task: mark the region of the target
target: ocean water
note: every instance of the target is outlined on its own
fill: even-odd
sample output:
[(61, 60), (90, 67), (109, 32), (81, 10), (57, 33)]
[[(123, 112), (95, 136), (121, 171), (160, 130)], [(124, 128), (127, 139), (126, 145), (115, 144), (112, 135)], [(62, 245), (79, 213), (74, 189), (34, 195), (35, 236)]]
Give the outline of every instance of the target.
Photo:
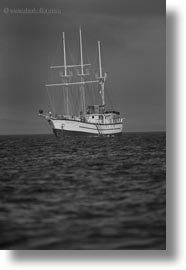
[(166, 249), (166, 133), (126, 133), (120, 138), (66, 138), (62, 140), (58, 140), (52, 135), (6, 136), (0, 136), (0, 249), (6, 249), (86, 249), (91, 250), (104, 249)]

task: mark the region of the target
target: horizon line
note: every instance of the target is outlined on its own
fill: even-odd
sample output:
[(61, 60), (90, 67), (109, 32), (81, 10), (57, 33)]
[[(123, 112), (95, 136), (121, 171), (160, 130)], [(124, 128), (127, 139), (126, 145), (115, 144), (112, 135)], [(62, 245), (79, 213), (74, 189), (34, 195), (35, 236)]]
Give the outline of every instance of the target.
[[(55, 135), (52, 132), (50, 133), (22, 133), (6, 134), (0, 134), (0, 136), (26, 136), (41, 135)], [(153, 130), (155, 131), (128, 131), (122, 132), (122, 134), (129, 133), (166, 133), (166, 130), (157, 130), (159, 131)]]

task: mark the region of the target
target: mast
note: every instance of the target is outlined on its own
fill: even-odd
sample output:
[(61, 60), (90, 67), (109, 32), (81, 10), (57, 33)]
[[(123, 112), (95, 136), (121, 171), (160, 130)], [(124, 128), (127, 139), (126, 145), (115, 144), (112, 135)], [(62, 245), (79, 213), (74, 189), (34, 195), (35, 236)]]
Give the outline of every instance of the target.
[(101, 93), (102, 103), (103, 107), (105, 104), (104, 89), (105, 77), (103, 77), (102, 70), (101, 54), (100, 41), (98, 41), (98, 47), (99, 63), (99, 76), (101, 88)]
[(102, 68), (101, 55), (100, 45), (100, 41), (98, 41), (98, 47), (99, 61), (99, 68), (100, 78), (104, 77), (102, 75)]
[[(46, 87), (51, 87), (49, 88), (60, 86), (64, 86), (65, 88), (65, 111), (68, 116), (69, 114), (69, 97), (68, 86), (79, 85), (80, 87), (80, 94), (82, 109), (83, 118), (85, 118), (86, 112), (85, 88), (85, 84), (99, 83), (100, 85), (100, 77), (96, 77), (96, 79), (94, 80), (85, 80), (85, 76), (89, 75), (89, 73), (84, 71), (84, 67), (89, 66), (91, 66), (91, 64), (87, 63), (84, 64), (83, 59), (83, 54), (82, 37), (81, 26), (79, 29), (80, 55), (80, 64), (75, 64), (69, 65), (67, 64), (66, 53), (65, 34), (63, 31), (63, 47), (64, 65), (53, 65), (49, 67), (52, 69), (59, 69), (64, 68), (64, 73), (65, 74), (59, 75), (65, 79), (60, 83), (53, 83), (45, 84)], [(69, 74), (68, 69), (69, 68), (80, 68), (80, 70), (77, 75), (80, 76), (80, 81), (71, 81), (70, 82), (69, 77), (73, 76), (73, 74)], [(102, 76), (102, 72), (102, 68), (100, 69), (101, 71), (100, 76)], [(105, 78), (101, 77), (103, 79)]]
[(65, 32), (63, 32), (63, 46), (64, 60), (64, 65), (65, 77), (67, 77), (67, 70), (66, 57), (66, 52), (65, 39)]
[[(80, 61), (81, 71), (80, 75), (81, 77), (81, 82), (84, 82), (84, 76), (87, 74), (84, 74), (84, 70), (83, 66), (84, 68), (83, 61), (83, 57), (82, 44), (82, 40), (81, 25), (79, 29), (80, 41), (80, 59), (81, 63)], [(84, 84), (81, 84), (80, 86), (81, 100), (82, 104), (82, 108), (83, 116), (85, 117), (86, 112), (85, 97), (85, 89)]]
[[(63, 31), (63, 45), (64, 61), (64, 69), (65, 75), (64, 73), (65, 83), (69, 82), (68, 81), (67, 68), (66, 53), (65, 38), (65, 34)], [(69, 101), (68, 92), (68, 88), (69, 87), (65, 86), (65, 90), (66, 102), (66, 114), (69, 115)]]
[(82, 43), (82, 38), (81, 25), (79, 29), (80, 39), (80, 53), (81, 63), (80, 61), (81, 69), (81, 76), (85, 75), (84, 74), (83, 65), (83, 58)]

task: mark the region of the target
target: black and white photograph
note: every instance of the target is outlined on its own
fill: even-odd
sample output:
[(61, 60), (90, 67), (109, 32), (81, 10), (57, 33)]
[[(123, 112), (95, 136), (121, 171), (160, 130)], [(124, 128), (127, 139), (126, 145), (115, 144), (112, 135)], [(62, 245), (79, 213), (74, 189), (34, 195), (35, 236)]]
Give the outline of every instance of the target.
[(33, 0), (29, 1), (17, 0), (9, 0), (0, 2), (0, 181), (0, 250), (166, 250), (166, 0)]

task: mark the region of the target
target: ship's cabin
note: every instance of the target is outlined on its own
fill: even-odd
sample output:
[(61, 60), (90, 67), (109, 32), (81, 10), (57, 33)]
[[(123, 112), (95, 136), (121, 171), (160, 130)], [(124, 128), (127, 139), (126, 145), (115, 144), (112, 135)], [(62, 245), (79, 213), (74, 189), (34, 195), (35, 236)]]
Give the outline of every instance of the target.
[(120, 116), (120, 113), (116, 111), (105, 111), (104, 105), (92, 105), (94, 106), (89, 106), (87, 107), (87, 111), (86, 115), (85, 120), (90, 123), (107, 124), (109, 124), (120, 123), (122, 120)]
[(81, 111), (79, 116), (71, 115), (55, 115), (55, 119), (62, 120), (70, 120), (81, 121), (90, 123), (101, 124), (111, 124), (120, 123), (122, 122), (122, 118), (120, 117), (120, 113), (116, 111), (105, 111), (105, 107), (102, 105), (92, 105), (94, 106), (89, 106), (88, 105), (85, 116)]

